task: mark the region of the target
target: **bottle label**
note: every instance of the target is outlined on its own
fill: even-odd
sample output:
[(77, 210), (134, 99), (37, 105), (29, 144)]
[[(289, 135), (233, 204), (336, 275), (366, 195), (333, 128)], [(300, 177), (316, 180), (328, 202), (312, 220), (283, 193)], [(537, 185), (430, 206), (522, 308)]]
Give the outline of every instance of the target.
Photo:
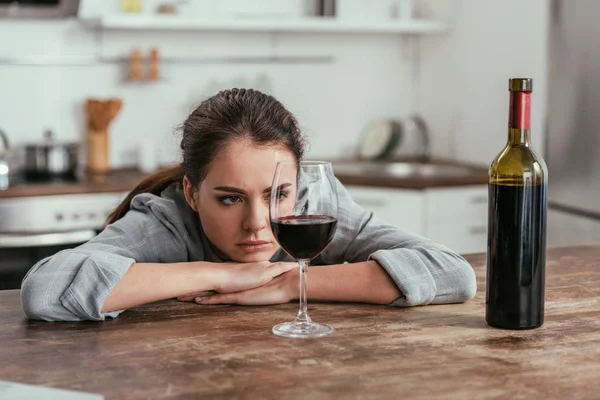
[(526, 130), (530, 130), (530, 110), (531, 92), (511, 92), (510, 95), (509, 120), (509, 128)]

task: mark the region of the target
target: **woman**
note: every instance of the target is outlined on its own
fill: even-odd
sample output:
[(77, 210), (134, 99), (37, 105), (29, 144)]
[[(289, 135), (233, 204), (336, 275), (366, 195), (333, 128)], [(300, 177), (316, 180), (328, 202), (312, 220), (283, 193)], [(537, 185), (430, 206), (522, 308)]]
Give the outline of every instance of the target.
[[(304, 141), (293, 115), (274, 98), (254, 90), (233, 89), (221, 92), (203, 102), (184, 122), (181, 145), (183, 160), (181, 165), (153, 175), (137, 186), (110, 217), (106, 229), (92, 240), (76, 248), (62, 251), (37, 263), (24, 279), (21, 292), (24, 311), (30, 318), (54, 321), (99, 320), (116, 316), (125, 309), (150, 302), (171, 298), (203, 304), (278, 304), (297, 299), (300, 274), (293, 260), (280, 249), (271, 232), (269, 220), (269, 192), (277, 161), (301, 161), (304, 151)], [(352, 201), (344, 187), (338, 181), (339, 215), (337, 231), (329, 247), (314, 260), (310, 272), (309, 298), (314, 300), (359, 302), (408, 306), (467, 301), (474, 296), (476, 289), (474, 271), (462, 257), (441, 245), (384, 223)]]

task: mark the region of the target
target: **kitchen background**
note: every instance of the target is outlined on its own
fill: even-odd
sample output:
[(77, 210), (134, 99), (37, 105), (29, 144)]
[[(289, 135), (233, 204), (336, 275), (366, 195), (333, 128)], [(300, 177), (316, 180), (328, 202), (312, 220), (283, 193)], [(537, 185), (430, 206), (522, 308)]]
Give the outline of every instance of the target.
[[(467, 179), (463, 187), (455, 181), (450, 185), (361, 185), (349, 178), (346, 182), (357, 201), (394, 223), (447, 243), (463, 253), (485, 251), (487, 215), (485, 175), (480, 175), (507, 141), (508, 77), (533, 77), (534, 83), (532, 114), (532, 144), (545, 157), (549, 95), (551, 15), (561, 0), (322, 0), (216, 0), (81, 0), (74, 16), (54, 18), (17, 18), (15, 2), (1, 0), (0, 9), (0, 79), (0, 129), (6, 132), (12, 148), (43, 140), (44, 131), (51, 130), (56, 140), (85, 143), (86, 127), (85, 99), (120, 98), (124, 104), (109, 128), (109, 167), (115, 169), (143, 166), (147, 171), (179, 159), (177, 127), (204, 98), (228, 87), (252, 87), (273, 94), (295, 114), (311, 142), (309, 157), (333, 159), (354, 156), (368, 125), (382, 119), (404, 120), (419, 114), (427, 124), (431, 157), (479, 167), (477, 182)], [(600, 241), (600, 231), (594, 223), (571, 220), (563, 211), (550, 212), (549, 245)], [(138, 50), (144, 61), (142, 80), (130, 79), (132, 52)], [(148, 57), (153, 49), (158, 50), (159, 78), (147, 80)], [(0, 199), (0, 208), (17, 199)], [(335, 16), (314, 16), (320, 13), (330, 14), (333, 5)], [(435, 180), (436, 169), (427, 178)], [(80, 154), (82, 166), (88, 161)]]
[[(533, 115), (534, 144), (541, 149), (545, 109), (547, 61), (546, 49), (548, 1), (543, 0), (519, 1), (437, 0), (415, 1), (415, 16), (439, 23), (440, 29), (400, 33), (362, 32), (361, 26), (374, 27), (392, 22), (394, 0), (341, 0), (338, 5), (358, 10), (339, 17), (340, 23), (358, 21), (356, 29), (349, 28), (347, 32), (268, 32), (268, 22), (276, 21), (283, 24), (281, 15), (268, 16), (269, 8), (280, 3), (272, 13), (288, 14), (290, 19), (299, 17), (307, 0), (253, 1), (254, 20), (267, 21), (263, 32), (235, 32), (226, 28), (215, 31), (196, 29), (154, 29), (150, 21), (145, 29), (129, 29), (134, 23), (111, 27), (96, 26), (73, 18), (54, 20), (0, 19), (0, 99), (1, 125), (15, 143), (41, 139), (44, 128), (53, 129), (61, 140), (80, 140), (84, 131), (83, 103), (86, 97), (122, 97), (124, 108), (111, 127), (110, 161), (113, 167), (134, 166), (140, 142), (152, 138), (168, 144), (159, 155), (162, 164), (176, 160), (178, 137), (172, 131), (201, 100), (220, 89), (236, 86), (254, 87), (273, 94), (295, 113), (311, 140), (311, 157), (332, 157), (349, 153), (368, 122), (385, 117), (401, 118), (415, 112), (421, 113), (431, 126), (431, 147), (434, 155), (488, 164), (505, 140), (507, 101), (506, 80), (512, 76), (532, 76), (536, 81)], [(124, 79), (126, 64), (111, 61), (120, 57), (127, 58), (133, 49), (139, 49), (145, 58), (152, 47), (158, 48), (163, 59), (161, 81), (149, 83), (132, 83)], [(170, 18), (197, 16), (201, 18), (243, 18), (233, 12), (248, 2), (191, 0), (201, 6), (182, 8), (181, 14)], [(84, 1), (89, 18), (121, 15), (120, 0)], [(298, 62), (252, 62), (252, 57), (274, 56), (297, 56)], [(160, 0), (144, 0), (143, 14), (153, 13)], [(218, 62), (219, 57), (248, 57), (247, 63)], [(57, 65), (21, 65), (28, 62)], [(207, 58), (205, 62), (193, 62), (193, 58)], [(261, 18), (260, 4), (264, 6), (265, 17)], [(15, 65), (1, 59), (18, 61)]]

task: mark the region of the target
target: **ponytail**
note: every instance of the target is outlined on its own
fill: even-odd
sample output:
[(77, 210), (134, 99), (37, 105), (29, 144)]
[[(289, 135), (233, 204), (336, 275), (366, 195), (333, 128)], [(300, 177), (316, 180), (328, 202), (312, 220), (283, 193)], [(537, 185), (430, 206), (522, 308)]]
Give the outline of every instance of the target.
[(184, 171), (180, 165), (174, 166), (160, 170), (141, 181), (127, 196), (111, 214), (107, 218), (106, 225), (112, 224), (122, 218), (130, 209), (130, 204), (133, 198), (138, 194), (147, 193), (158, 195), (165, 189), (172, 184), (182, 182), (184, 175)]

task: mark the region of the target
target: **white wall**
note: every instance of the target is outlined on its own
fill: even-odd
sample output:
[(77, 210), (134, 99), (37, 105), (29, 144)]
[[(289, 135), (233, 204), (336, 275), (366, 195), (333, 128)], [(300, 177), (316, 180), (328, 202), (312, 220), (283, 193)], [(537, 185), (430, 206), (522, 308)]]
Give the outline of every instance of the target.
[[(163, 64), (164, 81), (153, 84), (134, 84), (123, 80), (124, 66), (110, 63), (81, 66), (13, 66), (0, 63), (0, 125), (15, 143), (38, 140), (44, 128), (53, 128), (62, 140), (80, 140), (84, 133), (83, 103), (87, 97), (122, 97), (126, 104), (111, 128), (111, 160), (114, 167), (135, 165), (140, 142), (151, 138), (164, 144), (160, 160), (164, 163), (178, 159), (178, 137), (173, 135), (174, 129), (201, 100), (221, 89), (236, 86), (255, 87), (275, 95), (296, 115), (312, 143), (311, 157), (334, 157), (352, 151), (366, 123), (381, 117), (403, 117), (416, 110), (424, 115), (431, 128), (433, 155), (488, 165), (505, 142), (508, 107), (507, 79), (513, 76), (534, 77), (534, 90), (532, 123), (534, 147), (542, 151), (546, 89), (546, 38), (548, 10), (547, 0), (423, 0), (423, 15), (449, 20), (451, 29), (445, 34), (418, 38), (417, 57), (411, 59), (405, 37), (390, 35), (330, 34), (291, 34), (188, 32), (168, 33), (97, 31), (82, 27), (78, 21), (26, 21), (0, 20), (0, 58), (40, 55), (56, 57), (82, 55), (126, 56), (134, 46), (144, 50), (156, 45), (165, 56), (270, 55), (322, 55), (334, 57), (331, 63), (278, 64), (268, 63), (246, 64)], [(117, 1), (96, 2), (104, 12), (115, 12)], [(299, 0), (287, 0), (292, 6)]]
[[(134, 47), (144, 50), (156, 45), (164, 56), (270, 55), (330, 55), (334, 60), (329, 63), (271, 63), (237, 64), (163, 63), (164, 81), (151, 84), (123, 81), (124, 65), (107, 63), (78, 66), (16, 66), (0, 62), (0, 126), (15, 144), (41, 139), (44, 128), (52, 128), (61, 140), (81, 140), (84, 136), (84, 120), (83, 105), (87, 97), (122, 97), (125, 106), (111, 127), (111, 162), (114, 167), (135, 165), (141, 141), (152, 139), (162, 144), (161, 163), (178, 160), (178, 137), (173, 134), (174, 129), (200, 101), (221, 89), (231, 87), (254, 87), (272, 94), (280, 100), (295, 114), (311, 141), (310, 156), (315, 157), (333, 157), (352, 151), (364, 126), (373, 119), (384, 117), (403, 117), (411, 106), (411, 64), (402, 50), (403, 40), (395, 35), (293, 34), (189, 32), (170, 33), (104, 32), (87, 29), (76, 20), (54, 21), (28, 21), (0, 20), (0, 59), (39, 56), (57, 57), (86, 55), (127, 56)], [(112, 10), (114, 1), (106, 5)]]
[(416, 108), (422, 113), (431, 126), (433, 138), (433, 151), (435, 155), (466, 160), (487, 167), (506, 142), (508, 113), (508, 78), (513, 77), (531, 77), (535, 80), (532, 102), (532, 144), (542, 154), (547, 86), (547, 40), (549, 5), (547, 0), (429, 0), (423, 5), (429, 14), (450, 20), (451, 27), (448, 35), (420, 38), (419, 77), (419, 90), (415, 91)]

